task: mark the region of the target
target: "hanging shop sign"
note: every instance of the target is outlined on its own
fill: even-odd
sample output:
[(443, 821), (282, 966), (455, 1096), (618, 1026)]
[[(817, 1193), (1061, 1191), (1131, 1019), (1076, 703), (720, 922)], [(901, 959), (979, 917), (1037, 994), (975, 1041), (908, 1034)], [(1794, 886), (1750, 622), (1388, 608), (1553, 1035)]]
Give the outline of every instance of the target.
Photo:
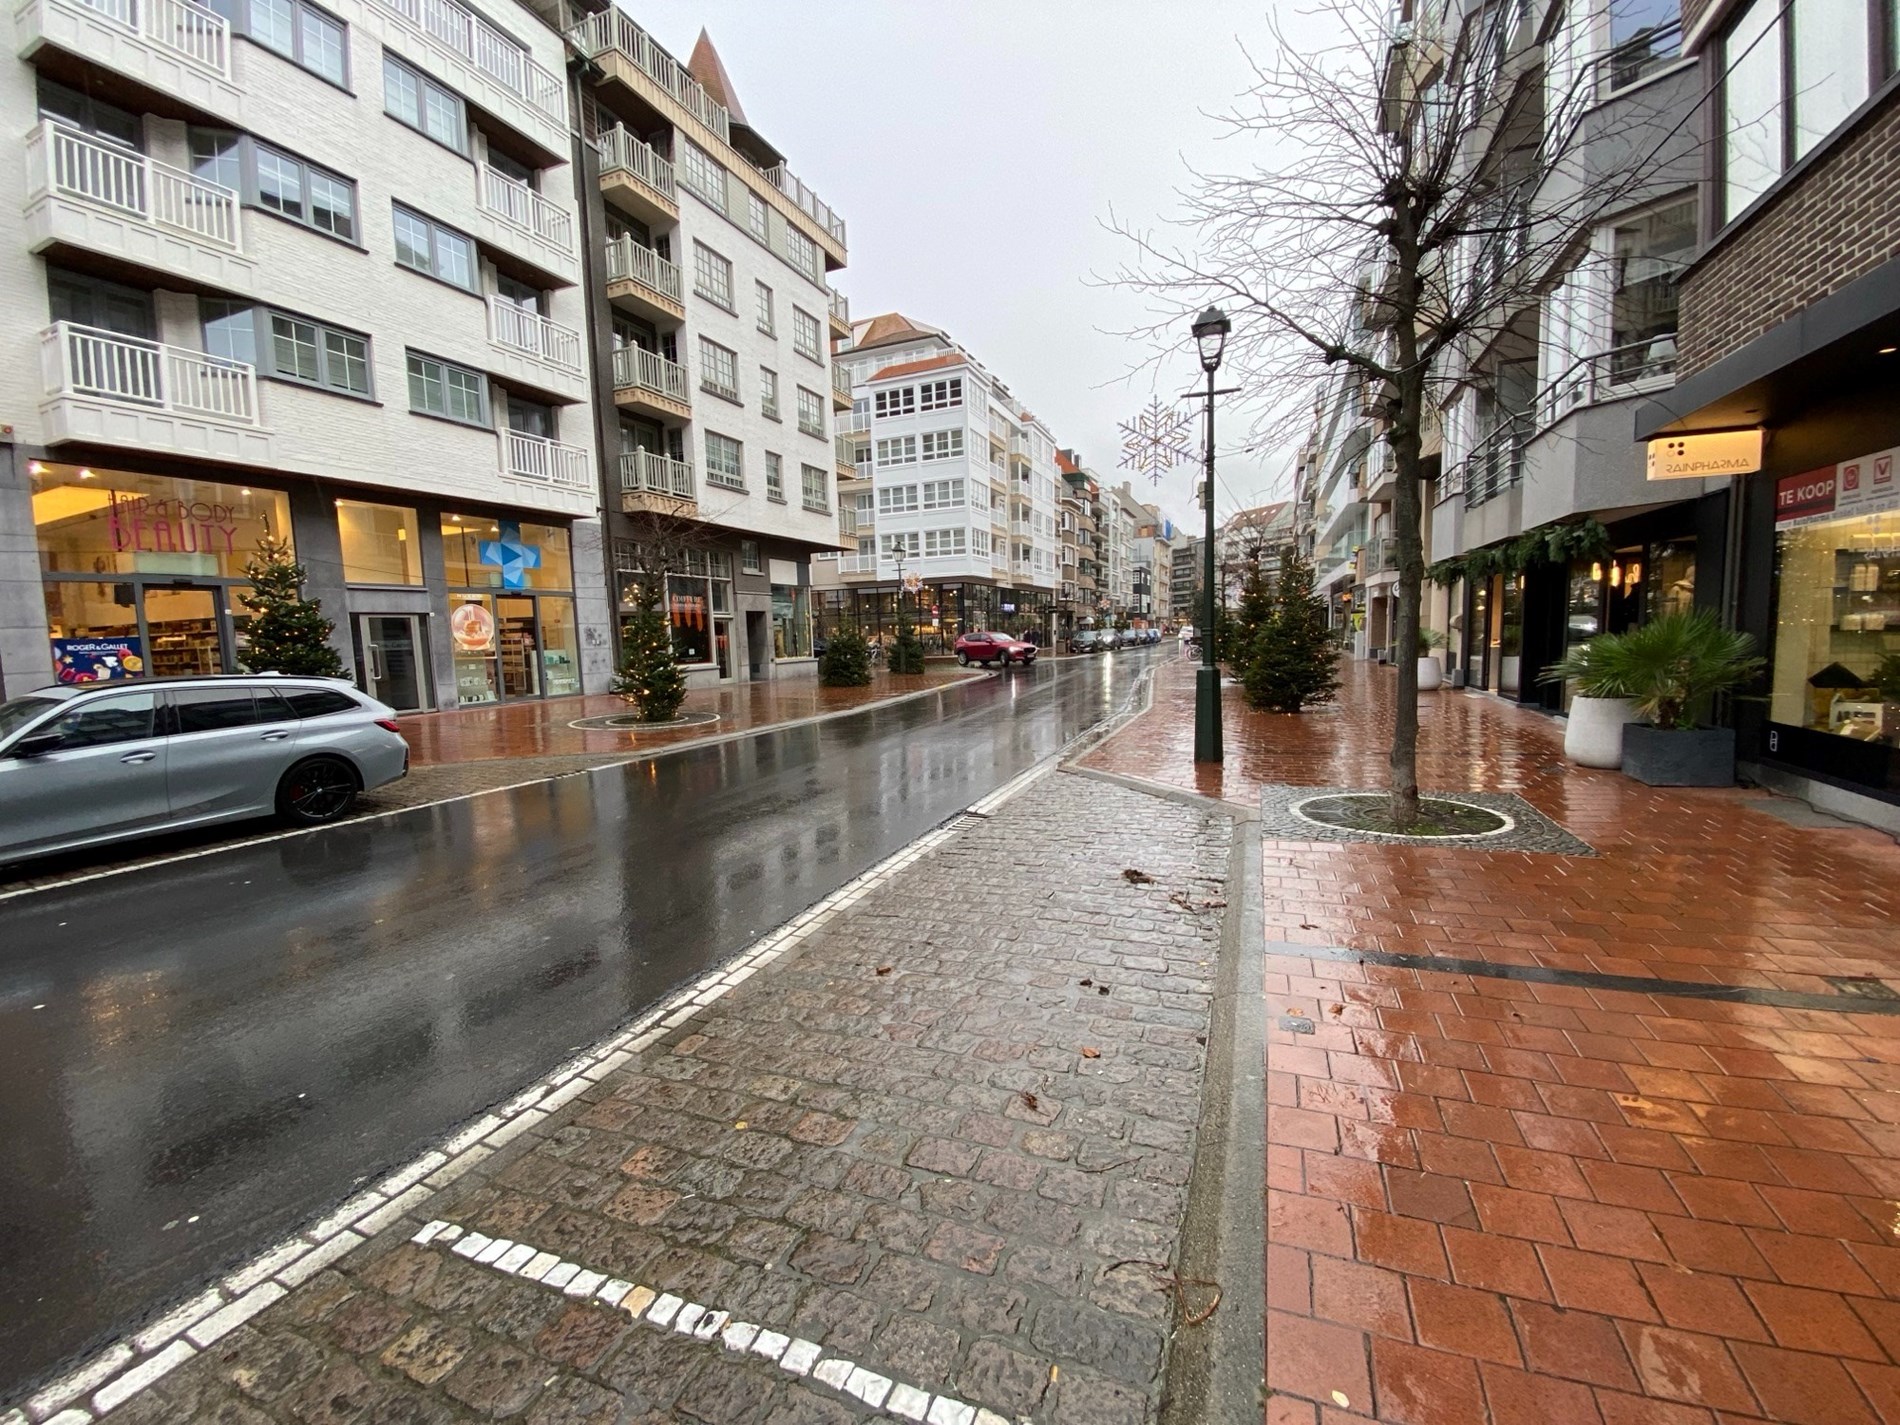
[(1900, 464), (1900, 446), (1780, 479), (1776, 484), (1775, 519), (1777, 526), (1790, 526), (1863, 514), (1879, 513), (1900, 509), (1900, 479), (1896, 479), (1896, 466)]
[(1704, 433), (1656, 438), (1647, 442), (1647, 479), (1652, 480), (1716, 477), (1750, 473), (1759, 470), (1762, 464), (1764, 433), (1760, 427), (1746, 430)]

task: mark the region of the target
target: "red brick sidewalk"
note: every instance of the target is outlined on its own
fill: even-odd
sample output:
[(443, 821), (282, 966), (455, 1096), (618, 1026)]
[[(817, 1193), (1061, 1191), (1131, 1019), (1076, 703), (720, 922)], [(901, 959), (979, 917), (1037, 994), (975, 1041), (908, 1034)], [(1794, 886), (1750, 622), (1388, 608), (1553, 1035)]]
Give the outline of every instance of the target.
[(405, 717), (400, 720), (416, 766), (506, 758), (641, 751), (838, 712), (984, 675), (951, 667), (901, 677), (876, 669), (871, 685), (861, 688), (827, 688), (812, 680), (754, 683), (688, 693), (684, 713), (716, 712), (719, 721), (673, 730), (583, 730), (569, 726), (578, 719), (627, 713), (626, 702), (612, 695), (579, 696), (504, 704)]
[[(1427, 788), (1514, 791), (1593, 846), (1596, 857), (1267, 840), (1263, 848), (1269, 1086), (1267, 1419), (1279, 1425), (1356, 1420), (1617, 1425), (1769, 1421), (1837, 1425), (1900, 1418), (1900, 1020), (1824, 977), (1872, 977), (1900, 989), (1900, 849), (1878, 832), (1790, 826), (1756, 792), (1663, 791), (1561, 763), (1561, 725), (1486, 697), (1446, 691), (1423, 697), (1421, 779)], [(1174, 662), (1161, 672), (1155, 711), (1097, 751), (1090, 764), (1253, 804), (1263, 784), (1379, 785), (1392, 686), (1386, 670), (1352, 664), (1338, 708), (1291, 718), (1252, 713), (1229, 697), (1225, 767), (1192, 766), (1192, 669)], [(1299, 944), (1583, 971), (1569, 984), (1302, 956)], [(1612, 974), (1673, 982), (1669, 992), (1633, 992), (1593, 978)], [(1270, 1027), (1289, 1011), (1317, 1021), (1312, 1035)], [(1715, 986), (1745, 986), (1770, 1003), (1716, 998)], [(1822, 1008), (1790, 1007), (1789, 992), (1828, 995)]]

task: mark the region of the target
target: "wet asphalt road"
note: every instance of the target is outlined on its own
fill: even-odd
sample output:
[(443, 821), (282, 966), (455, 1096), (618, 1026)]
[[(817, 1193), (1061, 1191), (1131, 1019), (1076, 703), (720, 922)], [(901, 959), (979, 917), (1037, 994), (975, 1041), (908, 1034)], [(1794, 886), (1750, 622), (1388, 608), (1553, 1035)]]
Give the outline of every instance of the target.
[(1120, 706), (1139, 671), (1173, 652), (1170, 646), (1043, 666), (861, 715), (213, 854), (0, 902), (0, 1407), (81, 1354), (145, 1321), (490, 1106), (1037, 761)]

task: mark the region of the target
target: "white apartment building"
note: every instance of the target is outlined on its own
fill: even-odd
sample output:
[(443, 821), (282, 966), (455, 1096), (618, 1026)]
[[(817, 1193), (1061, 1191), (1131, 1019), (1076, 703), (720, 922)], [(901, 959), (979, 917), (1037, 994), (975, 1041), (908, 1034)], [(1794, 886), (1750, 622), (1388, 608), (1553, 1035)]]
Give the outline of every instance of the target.
[(899, 581), (915, 573), (924, 583), (910, 607), (928, 644), (948, 647), (964, 630), (996, 628), (1017, 633), (1036, 627), (1050, 636), (1060, 573), (1058, 533), (1060, 487), (1055, 444), (1045, 426), (947, 334), (893, 313), (859, 321), (834, 357), (854, 394), (850, 430), (857, 481), (850, 486), (856, 552), (820, 565), (828, 618), (880, 633), (894, 622)]
[(23, 141), (0, 199), (0, 283), (10, 295), (0, 345), (10, 458), (0, 466), (0, 676), (11, 693), (49, 681), (224, 671), (240, 660), (247, 614), (244, 566), (264, 535), (287, 536), (336, 629), (335, 643), (368, 691), (401, 709), (441, 708), (600, 689), (611, 672), (580, 236), (563, 39), (531, 10), (505, 0), (183, 0), (30, 0), (14, 9), (0, 84), (0, 117)]
[(584, 83), (580, 119), (601, 200), (588, 208), (588, 254), (605, 307), (599, 314), (606, 379), (607, 518), (620, 616), (629, 614), (658, 543), (669, 546), (666, 598), (677, 652), (693, 685), (813, 674), (810, 569), (813, 554), (840, 550), (839, 453), (834, 422), (851, 401), (831, 362), (831, 340), (849, 331), (844, 303), (825, 279), (845, 262), (845, 224), (787, 168), (785, 158), (749, 121), (710, 41), (703, 33), (689, 61), (682, 65), (622, 10), (608, 8), (583, 20), (573, 34), (595, 65)]

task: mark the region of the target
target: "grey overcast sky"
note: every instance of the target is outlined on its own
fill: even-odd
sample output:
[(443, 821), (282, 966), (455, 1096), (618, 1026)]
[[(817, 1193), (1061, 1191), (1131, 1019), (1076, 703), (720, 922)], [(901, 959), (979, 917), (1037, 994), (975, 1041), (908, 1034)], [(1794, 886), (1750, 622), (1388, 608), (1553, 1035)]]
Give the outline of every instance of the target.
[[(1101, 227), (1111, 211), (1140, 227), (1175, 212), (1188, 167), (1238, 167), (1248, 160), (1206, 113), (1224, 111), (1249, 80), (1239, 41), (1264, 48), (1266, 0), (938, 0), (629, 0), (627, 12), (684, 61), (703, 26), (709, 31), (749, 120), (787, 155), (790, 168), (846, 219), (851, 264), (834, 278), (858, 317), (892, 309), (950, 331), (1110, 484), (1134, 478), (1139, 498), (1198, 528), (1190, 469), (1179, 470), (1157, 488), (1118, 470), (1118, 426), (1156, 394), (1170, 400), (1200, 380), (1198, 366), (1177, 355), (1157, 388), (1147, 375), (1122, 379), (1139, 352), (1113, 333), (1142, 319), (1136, 296), (1088, 284), (1126, 256), (1125, 244)], [(1217, 512), (1287, 495), (1286, 459), (1222, 456)], [(1231, 420), (1219, 443), (1224, 452), (1242, 433)]]

